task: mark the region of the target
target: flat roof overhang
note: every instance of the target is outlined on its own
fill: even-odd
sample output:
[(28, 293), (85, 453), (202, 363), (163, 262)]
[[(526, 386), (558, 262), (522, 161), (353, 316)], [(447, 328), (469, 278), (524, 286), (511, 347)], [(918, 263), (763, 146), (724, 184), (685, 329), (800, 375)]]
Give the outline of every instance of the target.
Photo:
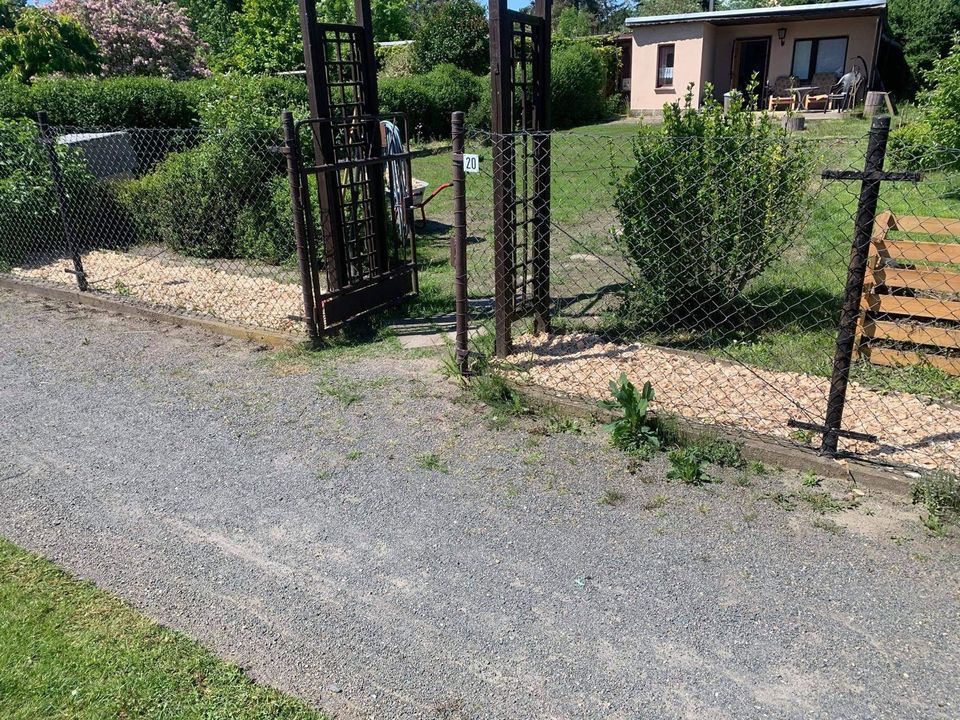
[(628, 28), (684, 23), (707, 23), (719, 26), (781, 22), (811, 19), (828, 19), (863, 16), (881, 16), (886, 10), (886, 0), (845, 0), (840, 2), (819, 4), (800, 5), (707, 12), (629, 18), (625, 21)]

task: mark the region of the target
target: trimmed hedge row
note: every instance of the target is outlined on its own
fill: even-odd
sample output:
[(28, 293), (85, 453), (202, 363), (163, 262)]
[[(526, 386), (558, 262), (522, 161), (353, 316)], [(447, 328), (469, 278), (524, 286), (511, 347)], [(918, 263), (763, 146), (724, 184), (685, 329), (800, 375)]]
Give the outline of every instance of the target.
[[(176, 82), (157, 78), (123, 77), (104, 79), (41, 79), (29, 86), (10, 81), (0, 81), (0, 118), (35, 117), (37, 110), (45, 110), (54, 125), (88, 127), (163, 128), (203, 128), (278, 127), (281, 110), (290, 109), (301, 118), (307, 114), (307, 90), (302, 77), (218, 76), (211, 78)], [(452, 65), (440, 65), (426, 74), (379, 78), (381, 112), (405, 112), (412, 134), (424, 138), (447, 138), (450, 130), (449, 117), (452, 110), (467, 110), (470, 124), (489, 128), (489, 78), (476, 76)], [(598, 120), (609, 114), (607, 78), (611, 75), (611, 63), (617, 60), (608, 51), (582, 42), (555, 46), (553, 54), (552, 103), (554, 124), (558, 129)]]

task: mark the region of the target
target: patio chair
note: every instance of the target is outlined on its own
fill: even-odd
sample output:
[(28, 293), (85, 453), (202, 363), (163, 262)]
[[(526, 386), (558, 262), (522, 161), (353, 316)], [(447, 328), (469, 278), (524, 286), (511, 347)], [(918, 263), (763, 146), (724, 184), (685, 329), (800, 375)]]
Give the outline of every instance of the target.
[(774, 82), (770, 91), (768, 102), (768, 110), (772, 111), (777, 110), (791, 110), (794, 106), (794, 96), (788, 92), (788, 88), (794, 87), (794, 78), (790, 76), (778, 76)]
[(832, 110), (836, 109), (840, 111), (851, 109), (855, 103), (857, 94), (862, 83), (863, 78), (857, 70), (854, 70), (841, 77), (839, 82), (831, 88), (828, 98), (828, 109)]
[(831, 91), (836, 85), (838, 81), (836, 73), (832, 72), (823, 72), (819, 73), (815, 73), (810, 84), (818, 88), (819, 92), (815, 91), (807, 95), (804, 101), (804, 110), (820, 109), (826, 111), (829, 104), (829, 96)]

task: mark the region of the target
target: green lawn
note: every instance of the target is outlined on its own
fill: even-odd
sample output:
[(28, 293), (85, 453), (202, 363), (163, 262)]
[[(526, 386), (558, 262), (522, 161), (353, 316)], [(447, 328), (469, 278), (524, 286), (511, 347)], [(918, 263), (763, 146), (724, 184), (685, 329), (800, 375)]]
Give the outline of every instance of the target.
[[(820, 181), (821, 169), (862, 169), (869, 121), (853, 117), (840, 120), (812, 120), (804, 134), (817, 166), (809, 184), (813, 203), (798, 237), (765, 272), (746, 289), (746, 321), (736, 331), (706, 332), (697, 335), (643, 336), (648, 341), (684, 346), (770, 368), (829, 375), (841, 295), (845, 279), (859, 186), (858, 182)], [(631, 145), (638, 134), (653, 131), (655, 125), (623, 122), (596, 124), (552, 135), (552, 198), (551, 291), (558, 305), (558, 328), (607, 327), (618, 302), (616, 291), (635, 271), (625, 262), (612, 233), (619, 224), (613, 202), (615, 180), (632, 165)], [(467, 175), (469, 288), (471, 297), (490, 297), (493, 287), (491, 150), (482, 137), (469, 136), (465, 150), (481, 155), (481, 173)], [(427, 206), (430, 223), (420, 231), (418, 246), (422, 264), (421, 285), (423, 294), (414, 310), (429, 314), (452, 309), (453, 275), (448, 263), (452, 194), (448, 189)], [(920, 184), (886, 183), (878, 207), (908, 214), (960, 217), (960, 176), (933, 173)], [(881, 389), (897, 389), (960, 400), (960, 381), (931, 368), (886, 369), (861, 363), (854, 370), (856, 379)], [(433, 148), (413, 160), (413, 174), (435, 187), (450, 179), (450, 151)]]
[(6, 720), (50, 718), (190, 718), (245, 720), (287, 719), (322, 720), (323, 716), (299, 701), (270, 688), (256, 685), (236, 666), (221, 660), (187, 637), (164, 628), (86, 582), (78, 582), (51, 563), (0, 538), (0, 716)]

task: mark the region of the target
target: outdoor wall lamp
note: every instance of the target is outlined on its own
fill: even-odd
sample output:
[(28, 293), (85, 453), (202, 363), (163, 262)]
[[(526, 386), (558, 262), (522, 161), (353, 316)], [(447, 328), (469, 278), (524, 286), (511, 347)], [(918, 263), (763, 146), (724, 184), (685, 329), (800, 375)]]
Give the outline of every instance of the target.
[(777, 34), (780, 41), (781, 46), (784, 46), (785, 42), (785, 38), (787, 30), (782, 27), (777, 30)]

